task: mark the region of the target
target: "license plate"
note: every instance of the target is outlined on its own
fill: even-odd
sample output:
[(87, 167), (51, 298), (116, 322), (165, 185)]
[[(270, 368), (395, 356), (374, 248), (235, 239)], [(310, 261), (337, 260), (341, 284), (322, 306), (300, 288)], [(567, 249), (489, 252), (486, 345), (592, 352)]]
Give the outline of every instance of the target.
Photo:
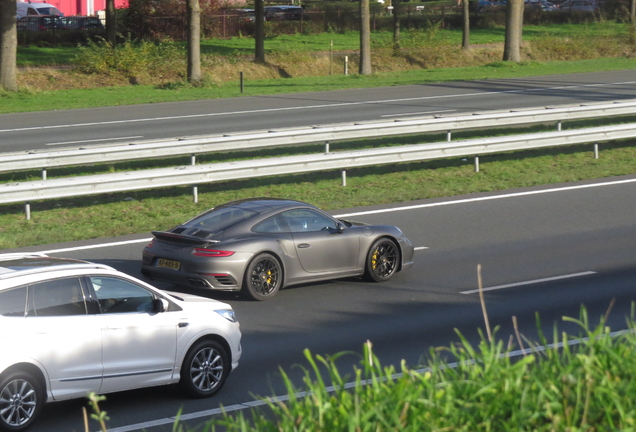
[(174, 270), (179, 270), (180, 268), (180, 263), (181, 262), (164, 259), (158, 259), (157, 262), (157, 267), (166, 268)]

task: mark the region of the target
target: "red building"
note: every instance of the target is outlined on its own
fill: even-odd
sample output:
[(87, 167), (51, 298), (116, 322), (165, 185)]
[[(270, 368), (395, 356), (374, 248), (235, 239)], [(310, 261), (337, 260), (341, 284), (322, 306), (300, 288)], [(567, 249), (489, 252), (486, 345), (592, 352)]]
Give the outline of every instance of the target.
[[(94, 15), (99, 11), (105, 10), (106, 6), (106, 0), (43, 0), (39, 1), (32, 1), (32, 3), (45, 2), (54, 6), (67, 16), (78, 15), (86, 16), (90, 15)], [(115, 0), (115, 8), (128, 7), (128, 0)]]

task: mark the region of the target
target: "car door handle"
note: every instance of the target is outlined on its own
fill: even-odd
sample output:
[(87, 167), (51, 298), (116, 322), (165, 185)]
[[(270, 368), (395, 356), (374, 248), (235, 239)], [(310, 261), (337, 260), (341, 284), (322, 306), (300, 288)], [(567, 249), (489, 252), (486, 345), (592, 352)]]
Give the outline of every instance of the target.
[(183, 328), (188, 326), (190, 324), (187, 322), (179, 322), (178, 325), (179, 328)]
[(298, 247), (299, 248), (308, 248), (312, 245), (305, 243), (301, 243), (303, 244), (299, 244)]

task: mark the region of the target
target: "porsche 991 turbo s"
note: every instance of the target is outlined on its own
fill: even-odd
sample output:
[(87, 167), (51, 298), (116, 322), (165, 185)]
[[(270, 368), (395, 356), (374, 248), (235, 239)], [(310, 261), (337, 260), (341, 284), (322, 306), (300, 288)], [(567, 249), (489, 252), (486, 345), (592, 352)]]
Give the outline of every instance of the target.
[(266, 300), (272, 297), (284, 286), (346, 277), (361, 276), (370, 281), (387, 281), (397, 273), (412, 266), (414, 250), (412, 244), (397, 227), (389, 225), (370, 225), (338, 219), (312, 205), (298, 201), (273, 198), (253, 198), (231, 202), (215, 207), (168, 231), (153, 231), (154, 239), (143, 251), (142, 274), (152, 279), (180, 285), (226, 291), (239, 291), (252, 300)]

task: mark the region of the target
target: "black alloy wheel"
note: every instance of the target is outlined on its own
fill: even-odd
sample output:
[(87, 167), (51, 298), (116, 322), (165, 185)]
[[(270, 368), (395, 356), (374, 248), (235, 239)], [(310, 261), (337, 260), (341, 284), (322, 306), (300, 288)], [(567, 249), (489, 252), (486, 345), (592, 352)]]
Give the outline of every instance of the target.
[(230, 370), (230, 363), (228, 354), (221, 344), (212, 340), (204, 340), (195, 344), (188, 352), (184, 360), (181, 370), (180, 387), (189, 396), (197, 398), (202, 398), (209, 397), (215, 394), (220, 390), (224, 383)]
[(243, 282), (243, 293), (249, 298), (260, 301), (267, 300), (274, 296), (280, 290), (282, 283), (282, 268), (278, 260), (272, 255), (267, 253), (263, 253), (254, 258), (247, 267)]
[(393, 240), (387, 238), (376, 240), (369, 250), (366, 262), (365, 276), (367, 280), (378, 282), (389, 280), (397, 271), (400, 260), (400, 252), (396, 244)]
[(7, 432), (23, 431), (30, 427), (40, 410), (44, 402), (44, 392), (40, 383), (33, 375), (27, 372), (16, 371), (6, 375), (0, 379), (0, 431)]

